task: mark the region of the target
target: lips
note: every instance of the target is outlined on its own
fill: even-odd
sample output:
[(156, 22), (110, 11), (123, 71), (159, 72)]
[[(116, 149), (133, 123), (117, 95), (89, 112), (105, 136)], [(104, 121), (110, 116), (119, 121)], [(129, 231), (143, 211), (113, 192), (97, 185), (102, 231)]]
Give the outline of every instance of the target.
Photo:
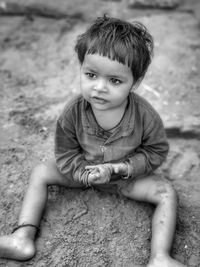
[(91, 97), (92, 102), (99, 104), (104, 104), (108, 102), (108, 101), (102, 98), (98, 97)]

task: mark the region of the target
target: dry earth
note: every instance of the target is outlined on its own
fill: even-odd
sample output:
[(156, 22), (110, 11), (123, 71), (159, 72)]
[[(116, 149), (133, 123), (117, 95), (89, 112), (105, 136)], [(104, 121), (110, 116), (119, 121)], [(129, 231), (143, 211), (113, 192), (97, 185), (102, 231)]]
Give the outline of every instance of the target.
[[(167, 178), (171, 180), (179, 195), (177, 227), (172, 252), (173, 257), (191, 267), (200, 267), (200, 159), (200, 58), (200, 31), (198, 1), (184, 1), (183, 5), (174, 10), (136, 9), (128, 7), (127, 1), (93, 1), (59, 1), (57, 15), (61, 11), (68, 15), (54, 18), (34, 15), (23, 16), (24, 14), (0, 16), (0, 162), (1, 166), (0, 175), (1, 182), (0, 193), (0, 234), (8, 234), (17, 223), (17, 219), (24, 193), (27, 187), (30, 171), (37, 163), (53, 156), (53, 139), (55, 120), (66, 102), (79, 91), (79, 68), (73, 48), (76, 36), (85, 29), (93, 17), (106, 13), (122, 18), (140, 20), (149, 28), (155, 39), (155, 56), (149, 71), (138, 92), (149, 100), (160, 113), (164, 121), (170, 143), (170, 153), (164, 165), (158, 171)], [(141, 203), (91, 190), (68, 190), (63, 188), (51, 187), (48, 204), (41, 225), (41, 230), (37, 243), (37, 254), (32, 260), (22, 263), (0, 259), (0, 266), (15, 267), (33, 266), (38, 267), (71, 266), (110, 266), (114, 267), (145, 266), (149, 259), (151, 231), (151, 220), (154, 208), (152, 205)], [(30, 4), (42, 1), (0, 1), (0, 7), (5, 8), (5, 3), (16, 2)], [(43, 4), (52, 7), (55, 1), (44, 1)]]

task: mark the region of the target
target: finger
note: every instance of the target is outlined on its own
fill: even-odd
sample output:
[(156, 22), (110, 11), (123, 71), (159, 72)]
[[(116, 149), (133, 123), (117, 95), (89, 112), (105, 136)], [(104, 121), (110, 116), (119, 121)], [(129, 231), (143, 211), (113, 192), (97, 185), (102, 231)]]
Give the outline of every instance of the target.
[(90, 173), (88, 177), (89, 180), (95, 180), (100, 178), (100, 174), (98, 173)]
[(96, 174), (100, 172), (96, 169), (90, 169), (86, 171), (90, 172), (88, 173), (91, 174)]
[(89, 184), (94, 184), (92, 185), (99, 184), (101, 183), (101, 179), (98, 177), (93, 176), (89, 178), (88, 176), (88, 180)]
[(119, 172), (119, 166), (113, 166), (114, 172), (117, 173)]
[(98, 173), (99, 171), (100, 175), (104, 175), (106, 170), (103, 166), (100, 165), (98, 168)]
[(98, 165), (89, 165), (84, 167), (86, 168), (84, 169), (89, 169), (87, 170), (92, 169), (98, 169)]
[(92, 173), (96, 173), (98, 177), (104, 175), (105, 175), (106, 171), (104, 167), (101, 165), (97, 165), (95, 166), (91, 166), (91, 169), (89, 165), (89, 168), (86, 169), (88, 170)]

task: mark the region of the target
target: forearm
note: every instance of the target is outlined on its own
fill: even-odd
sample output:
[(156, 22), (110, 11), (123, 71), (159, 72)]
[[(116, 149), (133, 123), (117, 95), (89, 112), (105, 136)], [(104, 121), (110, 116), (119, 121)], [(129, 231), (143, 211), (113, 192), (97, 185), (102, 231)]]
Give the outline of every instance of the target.
[(88, 169), (94, 169), (99, 167), (97, 166), (103, 166), (109, 169), (110, 173), (110, 178), (111, 182), (113, 180), (119, 179), (120, 176), (123, 179), (128, 179), (130, 178), (139, 176), (145, 173), (146, 167), (145, 169), (145, 164), (146, 162), (142, 154), (142, 156), (138, 154), (134, 158), (134, 160), (131, 158), (124, 162), (112, 163), (106, 163), (98, 165), (90, 166), (85, 167)]
[(82, 176), (85, 175), (85, 166), (89, 165), (88, 161), (86, 161), (82, 155), (78, 155), (72, 158), (68, 156), (65, 157), (60, 155), (56, 155), (56, 164), (58, 168), (62, 175), (71, 179), (77, 182), (81, 182), (82, 180)]
[(167, 149), (159, 152), (155, 150), (149, 150), (148, 148), (146, 149), (140, 149), (135, 155), (131, 157), (127, 160), (127, 164), (129, 165), (129, 176), (134, 177), (136, 177), (148, 174), (152, 172), (158, 168), (163, 162), (166, 158), (168, 150)]
[(138, 153), (131, 157), (127, 160), (127, 164), (129, 165), (129, 176), (132, 177), (137, 177), (145, 174), (151, 171), (151, 167), (149, 166), (148, 165), (147, 159), (144, 153)]
[(144, 152), (139, 152), (133, 156), (129, 158), (124, 162), (111, 164), (113, 169), (112, 175), (120, 175), (125, 179), (133, 178), (144, 175), (150, 173), (160, 166), (164, 160), (165, 158), (166, 152), (163, 156), (159, 155), (146, 152), (148, 151), (142, 151)]

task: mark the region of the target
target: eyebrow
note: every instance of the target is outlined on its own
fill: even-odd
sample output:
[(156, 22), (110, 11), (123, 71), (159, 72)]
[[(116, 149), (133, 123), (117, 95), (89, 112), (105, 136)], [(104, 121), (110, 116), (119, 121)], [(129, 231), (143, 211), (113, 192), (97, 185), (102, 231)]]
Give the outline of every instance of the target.
[(88, 66), (87, 66), (82, 67), (86, 70), (93, 72), (97, 73), (96, 72), (98, 71), (96, 71), (92, 68)]

